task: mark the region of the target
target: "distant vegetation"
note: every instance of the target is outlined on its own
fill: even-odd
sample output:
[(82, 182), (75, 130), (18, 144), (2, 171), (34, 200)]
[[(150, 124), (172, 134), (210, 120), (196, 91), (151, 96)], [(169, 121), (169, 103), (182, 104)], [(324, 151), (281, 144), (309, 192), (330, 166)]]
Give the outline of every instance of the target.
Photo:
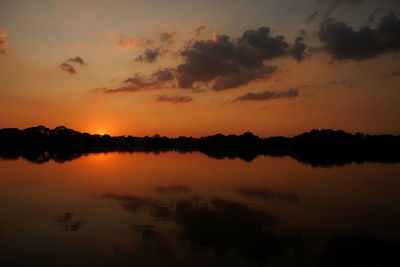
[(351, 134), (341, 130), (336, 131), (330, 129), (314, 130), (289, 138), (281, 136), (277, 137), (261, 138), (249, 132), (239, 135), (225, 135), (219, 134), (198, 138), (187, 137), (171, 138), (156, 135), (149, 137), (120, 136), (114, 137), (107, 135), (93, 135), (86, 133), (82, 133), (60, 126), (54, 129), (49, 129), (43, 126), (39, 126), (21, 130), (14, 128), (0, 129), (0, 158), (9, 159), (16, 159), (22, 156), (26, 159), (33, 162), (42, 163), (52, 159), (58, 162), (64, 162), (81, 156), (88, 153), (101, 152), (134, 152), (138, 151), (153, 152), (177, 151), (182, 153), (199, 151), (211, 157), (220, 159), (225, 158), (240, 158), (249, 162), (259, 155), (282, 156), (290, 156), (301, 162), (317, 166), (327, 166), (342, 165), (353, 162), (361, 163), (366, 162), (380, 162), (391, 163), (400, 162), (400, 136), (384, 135), (370, 135), (359, 133)]

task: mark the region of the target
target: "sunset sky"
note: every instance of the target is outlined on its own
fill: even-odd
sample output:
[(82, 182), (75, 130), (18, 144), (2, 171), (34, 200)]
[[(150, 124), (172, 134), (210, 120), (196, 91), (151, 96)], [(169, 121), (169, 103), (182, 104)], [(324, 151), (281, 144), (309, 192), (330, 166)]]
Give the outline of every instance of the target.
[(83, 132), (116, 135), (131, 135), (140, 136), (158, 134), (172, 137), (184, 135), (196, 137), (218, 133), (237, 134), (249, 131), (262, 137), (277, 135), (291, 136), (315, 128), (342, 129), (353, 133), (359, 131), (374, 134), (400, 134), (400, 1), (396, 0), (178, 0), (171, 1), (85, 0), (25, 0), (0, 0), (0, 128), (12, 127), (23, 128), (40, 125), (52, 128), (61, 125)]

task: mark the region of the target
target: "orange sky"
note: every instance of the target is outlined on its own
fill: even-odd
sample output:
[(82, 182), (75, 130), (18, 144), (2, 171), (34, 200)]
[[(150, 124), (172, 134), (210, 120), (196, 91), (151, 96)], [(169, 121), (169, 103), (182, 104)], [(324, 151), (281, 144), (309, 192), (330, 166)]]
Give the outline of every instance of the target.
[[(250, 131), (259, 136), (284, 135), (290, 136), (315, 128), (332, 128), (355, 132), (400, 134), (400, 130), (399, 45), (389, 39), (370, 49), (370, 43), (361, 41), (359, 29), (368, 25), (372, 36), (379, 34), (400, 36), (400, 27), (392, 27), (392, 32), (387, 32), (384, 23), (399, 23), (399, 5), (393, 1), (364, 0), (357, 4), (352, 1), (234, 1), (170, 1), (89, 1), (7, 1), (0, 2), (0, 128), (9, 127), (25, 128), (42, 124), (50, 128), (62, 125), (84, 132), (117, 135), (133, 135), (200, 136), (218, 133), (237, 134)], [(306, 46), (300, 58), (294, 57), (295, 37), (301, 37)], [(344, 35), (342, 25), (348, 25), (355, 37), (338, 42)], [(172, 76), (166, 80), (155, 76), (159, 70), (168, 70)], [(282, 51), (276, 51), (267, 40), (280, 44)], [(253, 37), (265, 39), (247, 39), (245, 32), (249, 30)], [(262, 32), (261, 27), (269, 27), (269, 32)], [(225, 46), (234, 48), (230, 55)], [(323, 40), (322, 33), (329, 37)], [(324, 23), (331, 27), (324, 29)]]

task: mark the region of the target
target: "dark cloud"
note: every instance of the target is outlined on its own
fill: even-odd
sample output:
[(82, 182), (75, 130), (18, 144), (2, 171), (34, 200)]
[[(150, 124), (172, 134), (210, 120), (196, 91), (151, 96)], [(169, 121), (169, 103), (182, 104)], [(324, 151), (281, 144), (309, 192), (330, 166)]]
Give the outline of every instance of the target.
[(290, 54), (298, 61), (302, 61), (305, 57), (305, 51), (307, 47), (305, 43), (304, 42), (304, 38), (302, 37), (297, 37), (290, 51)]
[(142, 62), (152, 63), (155, 62), (158, 57), (161, 56), (160, 49), (161, 48), (156, 48), (154, 49), (146, 49), (143, 54), (138, 56), (135, 60), (135, 61)]
[(67, 63), (63, 62), (65, 63), (63, 63), (59, 65), (59, 69), (60, 69), (69, 73), (70, 74), (75, 74), (77, 72), (75, 68), (71, 65)]
[(161, 69), (155, 72), (148, 76), (143, 75), (136, 73), (131, 77), (126, 79), (124, 82), (125, 85), (120, 87), (114, 88), (112, 89), (106, 88), (94, 89), (97, 91), (102, 91), (106, 93), (114, 93), (129, 92), (131, 93), (143, 91), (161, 89), (170, 87), (169, 82), (173, 82), (173, 70), (169, 68), (164, 68), (166, 69)]
[(141, 74), (137, 73), (132, 77), (127, 79), (123, 82), (127, 85), (112, 89), (103, 89), (103, 92), (108, 93), (135, 92), (157, 89), (161, 88), (160, 87), (160, 83), (157, 81), (150, 78), (150, 79), (140, 75)]
[[(256, 30), (247, 30), (239, 39), (233, 39), (225, 35), (219, 35), (213, 40), (199, 40), (188, 46), (180, 53), (185, 62), (177, 66), (176, 71), (176, 77), (180, 88), (193, 88), (195, 83), (199, 82), (202, 83), (214, 82), (211, 88), (216, 91), (239, 87), (255, 80), (264, 79), (277, 69), (273, 66), (265, 66), (263, 61), (289, 55), (293, 55), (291, 46), (284, 40), (284, 36), (280, 35), (276, 36), (271, 36), (270, 29), (266, 27), (261, 27)], [(302, 40), (298, 39), (294, 46), (295, 56), (298, 60), (303, 53), (306, 46), (302, 46)]]
[(313, 12), (308, 16), (307, 17), (305, 21), (306, 24), (310, 24), (310, 23), (314, 22), (319, 15), (320, 14), (320, 10), (318, 10)]
[[(261, 27), (256, 30), (245, 31), (239, 38), (234, 38), (224, 35), (213, 35), (213, 39), (205, 40), (196, 40), (186, 43), (185, 47), (178, 54), (184, 61), (175, 68), (168, 68), (157, 71), (147, 77), (137, 74), (126, 80), (124, 86), (112, 89), (103, 88), (102, 91), (107, 93), (128, 92), (135, 92), (152, 89), (175, 87), (191, 89), (195, 92), (202, 92), (206, 88), (210, 88), (215, 91), (219, 91), (242, 86), (254, 81), (267, 79), (277, 70), (277, 66), (266, 65), (265, 61), (287, 56), (292, 56), (298, 61), (304, 60), (306, 48), (303, 37), (296, 38), (293, 45), (289, 44), (282, 35), (273, 36), (269, 28)], [(154, 49), (147, 48), (142, 55), (137, 57), (136, 61), (153, 63), (159, 57), (165, 54), (166, 49), (160, 46)], [(175, 35), (168, 33), (163, 33), (160, 37), (161, 41), (171, 40)], [(201, 25), (193, 33), (197, 38), (206, 27)], [(161, 98), (160, 101), (167, 101), (174, 102), (174, 99)], [(182, 102), (181, 98), (176, 102)], [(190, 100), (186, 97), (185, 101)], [(305, 34), (305, 30), (301, 34)]]
[(150, 46), (156, 42), (158, 46), (155, 48), (146, 48), (144, 52), (135, 59), (135, 61), (142, 62), (152, 63), (156, 61), (158, 57), (170, 55), (174, 54), (174, 52), (168, 48), (173, 42), (177, 35), (172, 33), (166, 32), (164, 32), (159, 35), (158, 39), (155, 39), (154, 42), (148, 44), (148, 46)]
[(276, 58), (287, 54), (287, 49), (289, 48), (289, 44), (284, 41), (284, 36), (280, 35), (273, 37), (270, 34), (270, 29), (267, 27), (261, 27), (256, 30), (249, 30), (243, 33), (242, 37), (239, 39), (239, 43), (238, 48), (244, 50), (240, 52), (244, 52), (248, 49), (249, 50), (255, 49), (255, 53), (262, 57), (263, 60)]
[(368, 16), (367, 20), (367, 24), (371, 24), (371, 23), (375, 22), (377, 13), (377, 10), (376, 10)]
[(392, 10), (389, 14), (381, 18), (377, 29), (373, 29), (368, 26), (363, 27), (358, 31), (352, 30), (354, 29), (347, 24), (342, 22), (338, 22), (332, 19), (328, 19), (321, 23), (318, 35), (319, 39), (324, 45), (324, 49), (331, 55), (333, 59), (342, 60), (348, 59), (360, 61), (378, 56), (382, 54), (393, 52), (398, 52), (400, 49), (400, 20)]
[(87, 64), (81, 57), (77, 56), (74, 58), (70, 58), (68, 59), (63, 63), (59, 65), (59, 69), (60, 69), (69, 73), (69, 74), (73, 74), (77, 73), (77, 70), (70, 64), (68, 63), (76, 63), (80, 65), (84, 65)]
[(161, 82), (165, 82), (172, 81), (174, 78), (174, 69), (172, 68), (166, 68), (164, 69), (160, 69), (152, 74), (151, 76), (155, 79)]
[(225, 90), (231, 88), (236, 88), (240, 86), (248, 83), (253, 80), (262, 79), (266, 78), (269, 74), (271, 74), (275, 72), (277, 68), (276, 66), (264, 66), (259, 68), (244, 68), (236, 73), (236, 72), (226, 74), (222, 76), (218, 76), (214, 81), (212, 88), (212, 90), (216, 91), (220, 91)]
[(160, 95), (157, 99), (158, 102), (169, 102), (173, 104), (181, 104), (190, 102), (194, 99), (192, 97), (188, 96), (171, 96)]
[(83, 65), (87, 64), (81, 57), (77, 56), (74, 58), (70, 58), (66, 60), (66, 62), (75, 63), (79, 63), (77, 64)]
[(235, 101), (257, 101), (274, 99), (283, 98), (288, 98), (295, 97), (299, 96), (299, 91), (300, 90), (291, 88), (285, 91), (282, 91), (277, 93), (274, 91), (265, 91), (260, 93), (256, 93), (250, 92), (242, 96), (235, 99)]
[(121, 49), (131, 49), (135, 50), (145, 48), (150, 48), (153, 46), (168, 46), (172, 44), (174, 39), (178, 36), (177, 34), (166, 32), (164, 32), (155, 37), (129, 37), (125, 35), (119, 34), (115, 34), (115, 33), (110, 35), (111, 38), (114, 38), (119, 40), (117, 44), (115, 44), (115, 47)]

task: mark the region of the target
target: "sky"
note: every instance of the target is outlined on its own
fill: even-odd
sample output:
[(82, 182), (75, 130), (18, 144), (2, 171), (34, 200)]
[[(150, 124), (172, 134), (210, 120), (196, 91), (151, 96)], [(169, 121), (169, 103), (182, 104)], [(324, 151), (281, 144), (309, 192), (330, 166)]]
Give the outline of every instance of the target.
[(0, 0), (0, 128), (24, 128), (41, 125), (51, 128), (62, 125), (83, 132), (117, 135), (151, 136), (155, 134), (172, 137), (183, 136), (197, 137), (219, 133), (228, 134), (241, 134), (248, 131), (262, 137), (282, 135), (291, 136), (316, 128), (342, 129), (354, 133), (358, 131), (373, 134), (400, 134), (400, 0), (394, 0), (176, 0), (170, 1), (86, 0)]

